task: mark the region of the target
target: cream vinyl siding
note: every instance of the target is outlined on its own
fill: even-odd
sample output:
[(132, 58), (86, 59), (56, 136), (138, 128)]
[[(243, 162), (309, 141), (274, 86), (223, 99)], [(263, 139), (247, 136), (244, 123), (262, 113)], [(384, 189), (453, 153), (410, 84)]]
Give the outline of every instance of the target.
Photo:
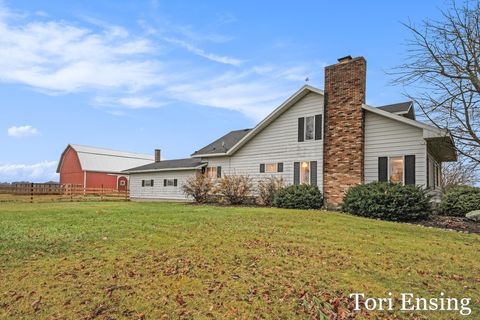
[(415, 155), (415, 179), (417, 185), (426, 185), (426, 142), (423, 137), (423, 130), (419, 128), (378, 115), (365, 110), (365, 157), (364, 161), (365, 165), (365, 182), (367, 183), (378, 180), (378, 157), (390, 157), (410, 155)]
[[(178, 170), (180, 171), (157, 172), (135, 173), (130, 173), (130, 196), (131, 200), (140, 199), (149, 199), (154, 200), (158, 199), (173, 200), (191, 200), (182, 191), (181, 187), (185, 182), (187, 178), (195, 174), (195, 170)], [(164, 179), (177, 179), (177, 187), (171, 186), (164, 187)], [(142, 187), (142, 180), (150, 180), (154, 179), (154, 187)]]
[[(219, 157), (203, 158), (202, 160), (208, 161), (208, 166), (222, 166), (222, 176), (226, 174), (238, 174), (247, 175), (253, 178), (255, 184), (261, 179), (272, 176), (284, 178), (286, 184), (293, 184), (293, 163), (297, 161), (317, 161), (317, 176), (318, 186), (322, 191), (323, 174), (323, 140), (311, 140), (302, 142), (298, 142), (298, 118), (322, 114), (323, 120), (323, 96), (316, 93), (309, 93), (286, 111), (270, 124), (230, 157)], [(279, 163), (283, 162), (283, 172), (273, 173), (259, 173), (259, 167), (261, 163)]]

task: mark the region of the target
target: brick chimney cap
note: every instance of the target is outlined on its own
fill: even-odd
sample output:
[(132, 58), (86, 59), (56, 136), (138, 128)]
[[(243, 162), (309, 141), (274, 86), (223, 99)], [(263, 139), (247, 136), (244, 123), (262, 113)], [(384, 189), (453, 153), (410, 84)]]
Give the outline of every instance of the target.
[(341, 63), (349, 61), (353, 59), (351, 55), (348, 55), (337, 59), (338, 62)]

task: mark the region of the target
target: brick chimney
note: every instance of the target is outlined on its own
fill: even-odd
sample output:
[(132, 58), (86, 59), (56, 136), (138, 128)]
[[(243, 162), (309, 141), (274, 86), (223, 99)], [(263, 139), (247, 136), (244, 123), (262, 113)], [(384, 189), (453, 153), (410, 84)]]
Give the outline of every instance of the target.
[(161, 150), (159, 149), (155, 149), (155, 162), (160, 162), (161, 160)]
[(338, 59), (339, 63), (325, 67), (325, 129), (324, 152), (324, 167), (323, 186), (326, 206), (333, 209), (339, 208), (344, 194), (350, 186), (363, 183), (364, 179), (364, 112), (361, 105), (365, 103), (366, 89), (366, 60), (362, 57), (355, 57), (348, 56)]

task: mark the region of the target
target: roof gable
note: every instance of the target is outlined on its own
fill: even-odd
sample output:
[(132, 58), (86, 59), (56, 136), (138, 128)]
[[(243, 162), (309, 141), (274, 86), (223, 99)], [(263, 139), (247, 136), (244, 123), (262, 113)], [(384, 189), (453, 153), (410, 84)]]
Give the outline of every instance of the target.
[(265, 118), (252, 129), (251, 129), (237, 142), (230, 148), (227, 151), (219, 153), (204, 154), (200, 154), (199, 152), (193, 154), (192, 157), (201, 157), (203, 156), (208, 157), (219, 156), (232, 155), (246, 143), (250, 140), (291, 107), (297, 102), (311, 92), (319, 94), (323, 96), (324, 94), (323, 90), (313, 87), (309, 85), (304, 85), (296, 92), (292, 95), (279, 106), (274, 110)]
[(423, 129), (427, 131), (432, 135), (443, 136), (447, 136), (449, 135), (447, 131), (438, 128), (418, 121), (410, 119), (397, 114), (386, 111), (379, 108), (374, 107), (363, 104), (362, 108), (366, 110), (394, 120), (396, 120), (415, 127)]

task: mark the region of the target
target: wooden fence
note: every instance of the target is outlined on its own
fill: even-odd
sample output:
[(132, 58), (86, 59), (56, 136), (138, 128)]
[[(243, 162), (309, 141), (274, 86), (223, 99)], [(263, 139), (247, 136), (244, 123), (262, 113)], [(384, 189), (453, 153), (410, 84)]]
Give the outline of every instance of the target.
[(80, 185), (41, 184), (30, 183), (32, 184), (20, 184), (4, 186), (0, 186), (0, 202), (25, 202), (36, 203), (43, 202), (88, 201), (109, 201), (113, 200), (120, 201), (129, 201), (129, 191), (119, 191), (114, 189), (100, 188), (84, 188)]

